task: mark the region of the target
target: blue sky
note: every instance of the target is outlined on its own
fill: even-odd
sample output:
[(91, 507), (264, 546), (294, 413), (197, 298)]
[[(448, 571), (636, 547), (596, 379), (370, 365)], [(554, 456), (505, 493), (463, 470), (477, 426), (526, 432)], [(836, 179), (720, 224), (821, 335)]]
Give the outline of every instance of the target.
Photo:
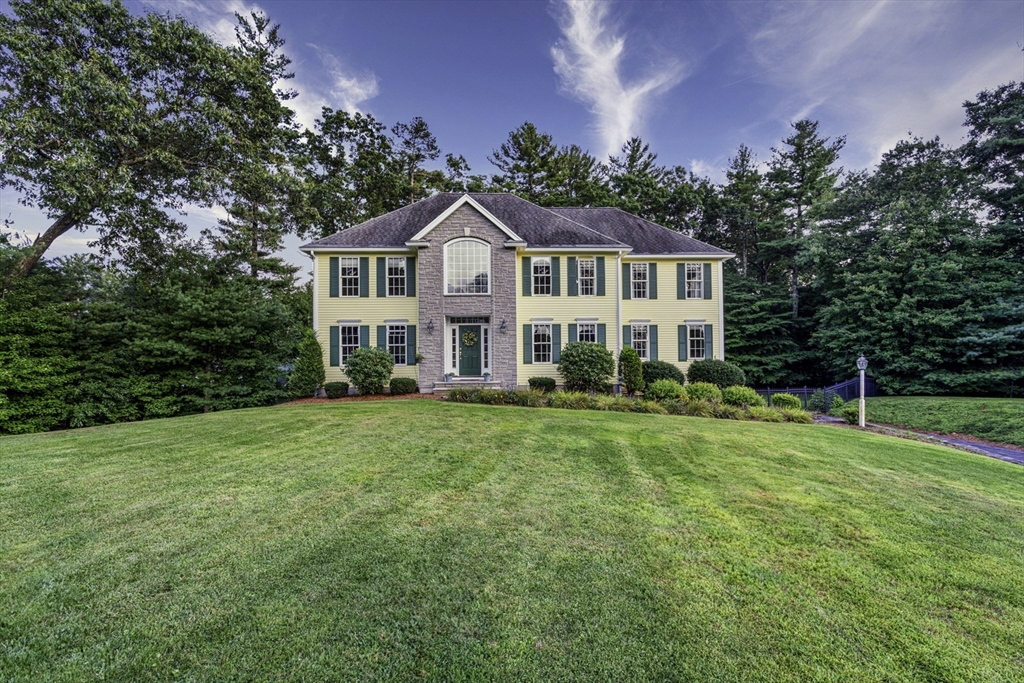
[[(790, 122), (806, 117), (817, 119), (825, 136), (848, 136), (841, 162), (847, 169), (868, 167), (908, 132), (958, 145), (964, 136), (962, 102), (1002, 83), (1024, 78), (1024, 3), (1019, 0), (921, 1), (907, 0), (800, 2), (496, 2), (340, 2), (325, 0), (139, 0), (127, 3), (135, 11), (161, 11), (181, 15), (226, 42), (233, 39), (233, 12), (260, 8), (281, 25), (296, 76), (292, 84), (302, 94), (293, 104), (301, 121), (310, 126), (322, 105), (369, 113), (388, 125), (420, 116), (426, 120), (444, 152), (464, 154), (475, 174), (494, 171), (485, 158), (523, 121), (532, 121), (561, 145), (576, 143), (603, 159), (632, 135), (641, 135), (666, 165), (681, 165), (718, 180), (739, 143), (750, 145), (762, 162), (788, 132)], [(15, 206), (15, 196), (4, 192), (0, 209), (23, 231), (41, 230), (47, 221), (39, 212)], [(89, 233), (63, 236), (49, 255), (84, 250)], [(187, 222), (197, 227), (215, 222), (215, 210), (192, 209)], [(291, 239), (284, 256), (296, 263), (303, 262)]]

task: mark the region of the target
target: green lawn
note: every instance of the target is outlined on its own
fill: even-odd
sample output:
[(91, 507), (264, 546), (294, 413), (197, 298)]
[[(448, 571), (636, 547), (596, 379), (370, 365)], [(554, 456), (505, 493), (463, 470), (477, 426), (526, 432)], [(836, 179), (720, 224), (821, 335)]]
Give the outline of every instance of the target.
[(746, 423), (696, 418), (393, 401), (268, 408), (0, 439), (0, 681), (154, 680), (273, 681), (436, 679), (451, 680), (1022, 681), (1024, 671), (1024, 467), (941, 447), (828, 426)]
[(971, 435), (992, 441), (1024, 447), (1024, 398), (1003, 399), (947, 397), (879, 397), (866, 399), (866, 417), (870, 421), (945, 434), (957, 433)]

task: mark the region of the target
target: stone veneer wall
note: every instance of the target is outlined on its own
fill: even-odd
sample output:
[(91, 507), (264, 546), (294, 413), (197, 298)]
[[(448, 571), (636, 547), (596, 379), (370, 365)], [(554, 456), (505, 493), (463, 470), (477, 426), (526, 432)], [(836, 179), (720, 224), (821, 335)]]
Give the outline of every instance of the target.
[[(493, 381), (512, 388), (517, 384), (518, 327), (516, 317), (516, 249), (503, 247), (508, 237), (473, 207), (464, 204), (424, 238), (431, 245), (418, 251), (418, 346), (425, 359), (419, 365), (419, 383), (421, 392), (427, 393), (433, 390), (434, 382), (443, 382), (444, 364), (444, 333), (446, 316), (489, 316), (491, 321), (492, 359), (491, 369)], [(444, 244), (461, 237), (472, 237), (491, 244), (491, 295), (445, 295)], [(432, 320), (434, 324), (434, 333), (427, 332), (427, 323)], [(503, 319), (508, 331), (501, 333), (499, 327)]]

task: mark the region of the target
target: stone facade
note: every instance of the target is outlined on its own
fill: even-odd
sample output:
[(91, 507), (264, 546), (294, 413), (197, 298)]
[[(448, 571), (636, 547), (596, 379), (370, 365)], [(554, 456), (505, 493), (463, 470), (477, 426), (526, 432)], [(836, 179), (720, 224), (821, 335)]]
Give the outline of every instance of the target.
[[(445, 369), (445, 322), (448, 317), (489, 316), (491, 323), (491, 380), (509, 388), (517, 384), (517, 357), (518, 353), (516, 307), (516, 250), (503, 246), (508, 236), (472, 206), (463, 205), (430, 232), (424, 239), (431, 246), (419, 249), (417, 261), (419, 337), (417, 341), (424, 358), (419, 365), (419, 391), (426, 393), (432, 391), (435, 382), (442, 382)], [(491, 247), (490, 295), (445, 295), (444, 247), (450, 240), (470, 237), (489, 243)], [(427, 332), (427, 326), (432, 320), (434, 332)], [(506, 333), (499, 330), (503, 320), (506, 326)]]

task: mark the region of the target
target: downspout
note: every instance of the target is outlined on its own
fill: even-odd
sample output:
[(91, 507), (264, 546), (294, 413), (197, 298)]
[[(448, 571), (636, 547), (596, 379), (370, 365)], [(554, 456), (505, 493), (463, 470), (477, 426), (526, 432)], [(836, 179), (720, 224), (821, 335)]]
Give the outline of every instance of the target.
[(724, 315), (724, 292), (723, 269), (723, 260), (719, 259), (717, 268), (718, 280), (719, 316), (720, 328), (718, 336), (718, 340), (720, 359), (725, 361), (725, 347), (724, 340), (725, 336)]
[[(618, 250), (616, 258), (615, 278), (616, 284), (616, 325), (615, 334), (618, 341), (615, 360), (617, 364), (623, 348), (622, 329), (622, 293), (621, 270), (623, 252)], [(619, 389), (620, 396), (622, 392), (622, 383), (620, 373), (615, 373), (618, 379)]]
[(314, 332), (319, 340), (318, 317), (318, 303), (317, 260), (316, 253), (312, 251), (308, 254), (312, 261), (312, 295), (313, 299), (312, 304), (312, 324)]

